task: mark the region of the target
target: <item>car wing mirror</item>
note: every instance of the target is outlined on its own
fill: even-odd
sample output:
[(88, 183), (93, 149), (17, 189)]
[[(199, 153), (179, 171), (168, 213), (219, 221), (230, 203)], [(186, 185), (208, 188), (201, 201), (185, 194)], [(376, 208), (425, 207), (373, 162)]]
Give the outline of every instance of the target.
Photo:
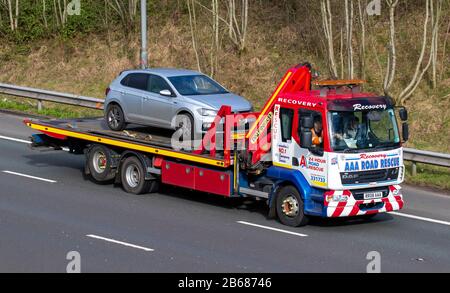
[(170, 90), (164, 89), (166, 90), (161, 90), (159, 93), (161, 96), (170, 97), (172, 96), (172, 92)]

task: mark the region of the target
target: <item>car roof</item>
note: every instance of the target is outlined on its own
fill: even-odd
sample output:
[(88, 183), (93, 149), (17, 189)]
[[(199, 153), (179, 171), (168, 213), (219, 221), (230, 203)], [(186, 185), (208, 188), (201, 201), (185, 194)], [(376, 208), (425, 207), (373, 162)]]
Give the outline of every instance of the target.
[(186, 69), (166, 68), (149, 68), (145, 69), (127, 70), (124, 72), (133, 73), (150, 73), (155, 74), (166, 77), (182, 76), (191, 75), (203, 75), (202, 73), (195, 71)]

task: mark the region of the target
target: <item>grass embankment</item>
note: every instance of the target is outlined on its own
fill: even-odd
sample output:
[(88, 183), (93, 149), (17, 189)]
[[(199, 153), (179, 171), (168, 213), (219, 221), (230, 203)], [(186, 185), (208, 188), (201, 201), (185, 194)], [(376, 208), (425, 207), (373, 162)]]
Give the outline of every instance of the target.
[(64, 106), (52, 103), (44, 103), (44, 108), (40, 111), (38, 111), (37, 104), (35, 101), (22, 99), (9, 98), (5, 98), (0, 95), (0, 109), (9, 110), (13, 112), (17, 112), (22, 113), (33, 115), (37, 115), (54, 118), (65, 119), (73, 118), (94, 117), (102, 116), (102, 111), (94, 110), (72, 106)]
[(449, 168), (445, 168), (423, 164), (417, 164), (417, 176), (412, 176), (412, 162), (406, 162), (406, 182), (409, 184), (421, 186), (426, 187), (430, 187), (443, 190), (450, 191), (450, 172)]

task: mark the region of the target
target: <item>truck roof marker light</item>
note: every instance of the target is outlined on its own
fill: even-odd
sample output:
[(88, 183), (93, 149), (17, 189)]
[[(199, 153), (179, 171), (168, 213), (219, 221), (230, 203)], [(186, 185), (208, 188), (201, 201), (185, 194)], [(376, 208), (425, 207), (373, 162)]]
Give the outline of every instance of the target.
[(320, 87), (332, 88), (345, 87), (345, 86), (350, 87), (359, 86), (365, 83), (366, 83), (366, 80), (353, 79), (351, 80), (328, 80), (314, 81), (312, 85)]

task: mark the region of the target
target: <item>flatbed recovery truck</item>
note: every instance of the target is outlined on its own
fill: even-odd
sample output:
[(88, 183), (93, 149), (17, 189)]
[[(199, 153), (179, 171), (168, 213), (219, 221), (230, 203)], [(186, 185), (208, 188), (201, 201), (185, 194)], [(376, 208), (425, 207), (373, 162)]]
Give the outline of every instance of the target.
[[(161, 183), (230, 198), (239, 197), (255, 197), (267, 200), (269, 217), (278, 219), (287, 226), (304, 226), (312, 216), (328, 218), (341, 217), (371, 217), (379, 213), (400, 210), (404, 204), (400, 185), (404, 179), (402, 142), (408, 140), (407, 110), (401, 107), (399, 111), (403, 135), (401, 140), (394, 103), (391, 98), (361, 92), (361, 80), (312, 82), (312, 65), (305, 63), (289, 69), (260, 113), (231, 113), (231, 107), (223, 106), (200, 144), (193, 150), (173, 149), (170, 135), (146, 128), (136, 128), (117, 133), (108, 129), (103, 118), (67, 120), (24, 120), (25, 125), (42, 133), (31, 136), (32, 147), (68, 148), (71, 153), (86, 155), (85, 172), (98, 182), (114, 181), (122, 185), (125, 191), (135, 194), (156, 192)], [(321, 133), (316, 133), (316, 123), (323, 125)], [(318, 89), (311, 89), (314, 82)]]

